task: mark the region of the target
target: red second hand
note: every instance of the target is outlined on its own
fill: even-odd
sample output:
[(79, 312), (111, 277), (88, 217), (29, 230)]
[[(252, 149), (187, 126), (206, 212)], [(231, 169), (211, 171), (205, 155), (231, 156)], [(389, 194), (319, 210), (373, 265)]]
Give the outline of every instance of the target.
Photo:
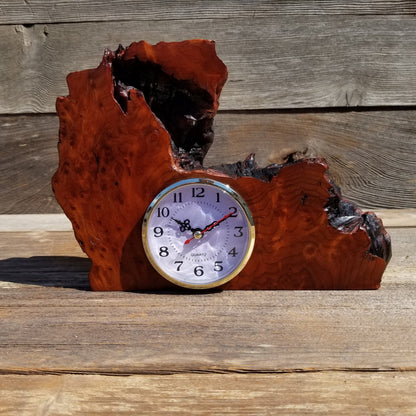
[[(229, 213), (219, 220), (215, 222), (200, 232), (202, 234), (208, 231), (233, 214), (233, 212), (231, 212)], [(196, 236), (191, 236), (193, 237), (187, 240), (186, 240), (184, 244), (189, 244), (195, 237)]]

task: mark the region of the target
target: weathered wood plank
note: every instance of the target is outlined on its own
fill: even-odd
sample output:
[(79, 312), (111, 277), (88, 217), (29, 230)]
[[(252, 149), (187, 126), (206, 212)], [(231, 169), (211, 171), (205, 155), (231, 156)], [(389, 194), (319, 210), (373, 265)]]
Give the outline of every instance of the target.
[(22, 376), (14, 375), (0, 376), (3, 395), (0, 404), (0, 413), (12, 416), (42, 415), (46, 414), (67, 415), (69, 410), (72, 414), (83, 415), (107, 414), (128, 415), (170, 415), (174, 414), (187, 415), (297, 415), (301, 414), (316, 415), (328, 414), (337, 415), (416, 415), (416, 397), (415, 392), (416, 376), (415, 372), (395, 373), (356, 373), (332, 372), (328, 373), (288, 374), (252, 374), (248, 375), (234, 374), (178, 374), (166, 376), (143, 376), (117, 377), (92, 375), (38, 376)]
[[(288, 153), (299, 152), (309, 156), (326, 157), (331, 175), (342, 190), (345, 197), (358, 203), (361, 208), (416, 208), (416, 181), (416, 130), (415, 122), (416, 111), (387, 111), (329, 112), (223, 113), (219, 113), (215, 120), (216, 139), (205, 160), (205, 165), (210, 166), (242, 160), (250, 153), (255, 153), (260, 166), (282, 161)], [(16, 214), (29, 213), (57, 213), (61, 211), (52, 193), (50, 179), (58, 166), (58, 155), (56, 147), (58, 138), (58, 118), (53, 115), (32, 116), (0, 116), (0, 123), (0, 213)]]
[(54, 112), (56, 96), (68, 94), (64, 79), (69, 72), (95, 67), (99, 64), (105, 47), (115, 49), (120, 42), (125, 45), (143, 39), (152, 43), (202, 37), (216, 40), (218, 54), (228, 66), (230, 75), (222, 95), (221, 109), (255, 109), (354, 106), (416, 105), (416, 78), (415, 53), (412, 46), (416, 41), (416, 23), (413, 16), (322, 15), (318, 16), (292, 15), (281, 15), (258, 17), (254, 15), (250, 19), (239, 17), (164, 21), (152, 20), (98, 23), (43, 24), (28, 26), (0, 25), (0, 50), (5, 51), (1, 64), (0, 77), (0, 113)]
[(0, 187), (2, 191), (0, 198), (1, 211), (10, 213), (51, 212), (61, 212), (52, 192), (51, 183), (51, 178), (58, 165), (58, 153), (57, 149), (58, 135), (58, 120), (56, 116), (44, 116), (0, 117)]
[(167, 293), (94, 292), (37, 285), (5, 289), (0, 292), (0, 313), (2, 320), (0, 331), (0, 372), (26, 374), (64, 373), (101, 374), (168, 374), (180, 372), (280, 372), (337, 370), (357, 371), (416, 371), (415, 284), (399, 285), (390, 284), (377, 291), (273, 291), (233, 291), (213, 293), (176, 295)]
[(357, 203), (360, 207), (375, 208), (409, 208), (416, 207), (416, 130), (414, 126), (414, 111), (382, 111), (376, 112), (275, 113), (253, 114), (219, 114), (216, 126), (216, 139), (204, 162), (208, 166), (225, 161), (230, 162), (241, 159), (243, 154), (255, 153), (260, 167), (272, 163), (281, 163), (288, 153), (296, 152), (308, 157), (323, 157), (327, 159), (331, 176), (340, 187), (345, 197)]
[(282, 0), (278, 2), (265, 0), (260, 1), (242, 2), (234, 0), (220, 1), (169, 1), (157, 0), (150, 3), (142, 0), (117, 0), (107, 1), (97, 6), (97, 2), (90, 0), (84, 0), (71, 3), (64, 1), (54, 1), (52, 5), (43, 0), (19, 1), (4, 0), (1, 5), (0, 24), (21, 24), (71, 22), (93, 21), (158, 20), (197, 19), (228, 18), (237, 17), (250, 18), (254, 15), (259, 16), (266, 16), (286, 14), (324, 15), (333, 14), (360, 15), (391, 15), (406, 14), (410, 15), (416, 13), (416, 5), (410, 0), (374, 0), (370, 2), (352, 2), (344, 0), (320, 0), (312, 2), (306, 2), (302, 0)]

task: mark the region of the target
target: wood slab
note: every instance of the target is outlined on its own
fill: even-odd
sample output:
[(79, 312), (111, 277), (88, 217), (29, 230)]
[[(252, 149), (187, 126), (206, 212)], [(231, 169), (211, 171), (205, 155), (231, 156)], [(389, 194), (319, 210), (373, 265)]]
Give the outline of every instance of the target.
[(204, 169), (202, 162), (213, 140), (212, 121), (218, 107), (218, 99), (227, 77), (227, 69), (215, 54), (214, 41), (193, 40), (176, 43), (161, 42), (153, 46), (145, 42), (134, 43), (127, 49), (120, 48), (115, 52), (106, 51), (101, 64), (95, 69), (73, 73), (68, 76), (69, 96), (58, 98), (57, 108), (60, 119), (59, 166), (51, 182), (57, 199), (73, 225), (76, 237), (82, 248), (92, 260), (90, 283), (93, 290), (149, 290), (174, 289), (173, 285), (158, 274), (146, 258), (141, 240), (141, 225), (145, 211), (157, 194), (166, 187), (179, 180), (196, 177), (217, 179), (229, 185), (242, 196), (251, 210), (256, 228), (256, 242), (252, 256), (243, 271), (222, 288), (234, 289), (374, 289), (379, 287), (382, 274), (390, 257), (390, 239), (381, 222), (373, 213), (364, 213), (353, 204), (342, 199), (340, 191), (328, 177), (326, 161), (289, 155), (286, 163), (257, 167), (252, 154), (244, 162)]

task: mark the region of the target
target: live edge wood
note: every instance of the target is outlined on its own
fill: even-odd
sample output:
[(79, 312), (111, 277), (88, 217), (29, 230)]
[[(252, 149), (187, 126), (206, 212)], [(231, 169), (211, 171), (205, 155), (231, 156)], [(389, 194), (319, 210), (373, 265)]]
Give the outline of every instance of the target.
[(141, 242), (141, 225), (144, 212), (157, 193), (174, 181), (194, 177), (208, 177), (223, 181), (240, 193), (251, 209), (256, 227), (256, 243), (251, 259), (243, 271), (223, 288), (228, 289), (375, 289), (379, 287), (382, 275), (390, 256), (390, 239), (381, 222), (374, 214), (361, 212), (356, 206), (342, 199), (339, 190), (327, 176), (327, 165), (323, 159), (297, 159), (296, 155), (288, 155), (287, 163), (258, 168), (252, 156), (237, 164), (208, 169), (203, 167), (203, 159), (213, 140), (212, 121), (218, 107), (218, 98), (227, 76), (226, 67), (216, 56), (214, 42), (196, 40), (170, 44), (161, 43), (154, 46), (141, 42), (115, 52), (107, 51), (100, 67), (68, 75), (69, 96), (57, 100), (57, 109), (60, 121), (59, 167), (52, 181), (55, 196), (72, 223), (77, 241), (93, 262), (89, 276), (92, 290), (148, 290), (173, 289), (173, 285), (158, 275), (147, 260)]

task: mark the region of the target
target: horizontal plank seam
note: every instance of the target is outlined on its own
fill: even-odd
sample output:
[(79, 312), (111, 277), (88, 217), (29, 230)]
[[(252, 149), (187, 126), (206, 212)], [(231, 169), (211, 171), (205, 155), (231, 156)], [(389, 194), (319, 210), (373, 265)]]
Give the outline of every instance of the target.
[[(106, 19), (90, 20), (78, 20), (46, 21), (28, 22), (30, 21), (23, 22), (17, 21), (4, 23), (0, 24), (0, 28), (2, 26), (6, 27), (9, 26), (23, 25), (26, 28), (30, 28), (36, 25), (54, 25), (75, 24), (80, 25), (84, 24), (117, 23), (121, 22), (126, 23), (133, 23), (142, 21), (151, 22), (172, 22), (179, 21), (179, 22), (196, 20), (195, 17), (187, 18), (184, 16), (180, 18), (140, 19), (121, 19), (123, 18), (104, 20)], [(197, 21), (224, 20), (222, 21), (230, 20), (247, 19), (247, 17), (243, 17), (225, 16), (223, 17), (213, 16), (211, 17), (198, 17)], [(389, 14), (388, 16), (411, 16), (409, 15), (395, 14), (393, 15)], [(328, 14), (328, 16), (338, 16), (334, 14), (332, 15)], [(257, 17), (258, 20), (264, 17)], [(382, 15), (373, 15), (376, 16), (384, 16)], [(283, 14), (279, 16), (284, 16)]]
[(387, 105), (385, 106), (380, 105), (376, 106), (345, 106), (323, 107), (299, 107), (293, 108), (287, 107), (283, 108), (253, 109), (248, 110), (246, 109), (234, 109), (218, 110), (218, 114), (271, 114), (284, 114), (323, 113), (338, 113), (361, 112), (373, 112), (414, 111), (416, 110), (416, 105)]
[[(78, 20), (74, 19), (64, 20), (39, 20), (41, 21), (27, 20), (22, 21), (14, 20), (5, 23), (1, 23), (0, 26), (7, 26), (22, 25), (26, 27), (31, 27), (35, 25), (54, 24), (54, 25), (63, 24), (80, 24), (103, 23), (114, 23), (121, 22), (125, 23), (146, 21), (147, 22), (162, 22), (189, 21), (224, 20), (222, 21), (230, 20), (247, 19), (245, 20), (256, 19), (261, 19), (270, 18), (270, 15), (260, 14), (255, 15), (255, 11), (252, 16), (247, 15), (235, 16), (230, 15), (226, 16), (222, 16), (218, 14), (205, 17), (199, 17), (196, 19), (194, 15), (177, 17), (172, 18), (164, 17), (150, 19), (142, 18), (124, 18), (118, 15), (117, 19), (94, 19)], [(339, 17), (345, 16), (352, 17), (381, 17), (385, 16), (392, 17), (410, 17), (414, 15), (413, 11), (392, 13), (386, 12), (379, 12), (373, 13), (369, 12), (359, 13), (347, 12), (337, 13), (333, 13), (329, 10), (326, 10), (325, 13), (303, 13), (300, 11), (296, 11), (296, 13), (279, 13), (274, 16), (285, 17), (301, 16), (310, 17), (318, 17), (322, 16)]]
[(236, 369), (219, 368), (205, 369), (166, 369), (162, 370), (148, 369), (150, 370), (143, 369), (123, 371), (111, 370), (113, 371), (97, 370), (55, 369), (0, 369), (0, 376), (5, 375), (91, 375), (114, 376), (160, 375), (191, 374), (244, 374), (248, 375), (259, 374), (267, 374), (271, 375), (301, 373), (307, 374), (314, 373), (332, 373), (336, 372), (353, 373), (401, 373), (416, 372), (416, 367), (378, 368), (343, 368), (338, 368), (321, 369), (313, 368), (293, 368), (273, 370), (265, 369), (250, 369), (246, 368)]
[[(288, 107), (281, 108), (255, 109), (227, 109), (225, 110), (219, 109), (217, 114), (281, 114), (326, 113), (338, 113), (361, 112), (369, 112), (416, 111), (416, 105), (389, 105), (383, 106), (379, 105), (377, 106), (354, 106), (314, 107), (298, 107), (294, 108)], [(4, 113), (0, 113), (0, 118), (4, 117), (16, 117), (20, 116), (29, 117), (57, 116), (57, 112), (22, 112), (10, 113), (6, 112)]]

